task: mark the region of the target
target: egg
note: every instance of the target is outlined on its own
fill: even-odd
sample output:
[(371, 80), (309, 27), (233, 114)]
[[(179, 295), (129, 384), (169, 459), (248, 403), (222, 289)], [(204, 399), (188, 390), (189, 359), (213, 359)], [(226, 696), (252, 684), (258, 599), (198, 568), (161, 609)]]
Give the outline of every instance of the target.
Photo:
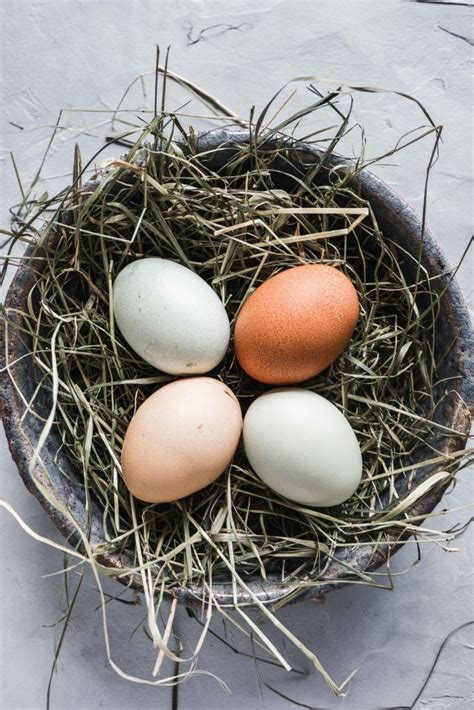
[(215, 480), (227, 467), (231, 461), (238, 445), (242, 427), (242, 415), (238, 400), (229, 388), (219, 380), (206, 377), (180, 379), (162, 387), (149, 397), (138, 409), (129, 424), (124, 438), (121, 461), (123, 478), (130, 492), (137, 498), (145, 502), (156, 503), (178, 500), (203, 488)]
[(331, 402), (319, 395), (303, 388), (282, 388), (269, 391), (253, 401), (244, 418), (243, 437), (245, 452), (250, 463), (255, 472), (267, 486), (282, 496), (306, 506), (327, 507), (338, 505), (353, 495), (360, 483), (362, 472), (362, 456), (356, 436), (347, 419)]
[(114, 317), (120, 331), (127, 342), (140, 357), (151, 365), (164, 372), (177, 375), (206, 373), (218, 365), (226, 353), (230, 336), (229, 320), (224, 305), (212, 288), (194, 272), (180, 264), (164, 259), (151, 257), (138, 260), (127, 265), (116, 277), (113, 288)]
[(348, 277), (332, 266), (320, 264), (307, 264), (285, 270), (270, 278), (258, 287), (244, 303), (236, 320), (234, 339), (236, 356), (241, 367), (253, 378), (266, 384), (279, 385), (294, 384), (308, 379), (323, 371), (340, 355), (350, 339), (357, 323), (359, 308), (357, 292)]

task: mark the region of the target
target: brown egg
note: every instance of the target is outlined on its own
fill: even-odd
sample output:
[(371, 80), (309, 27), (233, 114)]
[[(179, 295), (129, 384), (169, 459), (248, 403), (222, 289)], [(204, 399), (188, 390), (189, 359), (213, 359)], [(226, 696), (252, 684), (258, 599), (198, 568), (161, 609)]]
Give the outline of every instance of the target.
[(341, 353), (351, 337), (357, 322), (359, 309), (357, 293), (350, 280), (342, 272), (331, 266), (320, 264), (309, 264), (288, 269), (270, 278), (257, 288), (244, 304), (236, 320), (234, 340), (236, 356), (241, 366), (251, 377), (266, 384), (283, 385), (298, 383), (317, 375), (332, 363)]
[(180, 379), (159, 389), (141, 405), (131, 420), (125, 436), (122, 453), (122, 470), (124, 481), (132, 494), (143, 501), (155, 503), (177, 500), (203, 488), (215, 480), (228, 466), (238, 445), (242, 427), (242, 415), (238, 400), (229, 388), (218, 380), (206, 377)]

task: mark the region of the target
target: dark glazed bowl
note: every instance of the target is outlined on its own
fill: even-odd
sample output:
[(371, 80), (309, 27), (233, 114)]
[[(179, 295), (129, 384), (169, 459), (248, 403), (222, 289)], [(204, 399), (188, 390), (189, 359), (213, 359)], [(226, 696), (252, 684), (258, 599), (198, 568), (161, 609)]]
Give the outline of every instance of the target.
[[(436, 413), (439, 422), (461, 433), (457, 436), (434, 437), (429, 443), (447, 454), (464, 448), (470, 425), (469, 411), (464, 403), (471, 404), (473, 392), (470, 319), (457, 283), (452, 277), (446, 259), (429, 232), (425, 231), (421, 245), (422, 230), (420, 222), (410, 207), (380, 180), (367, 171), (350, 185), (370, 202), (381, 230), (389, 234), (392, 240), (412, 255), (421, 254), (421, 263), (430, 277), (437, 277), (432, 283), (435, 290), (444, 291), (437, 331), (437, 356), (440, 363), (439, 380), (449, 380), (449, 393)], [(25, 405), (7, 369), (3, 374), (1, 411), (11, 452), (26, 486), (37, 498), (63, 535), (73, 544), (80, 542), (78, 532), (69, 519), (53, 507), (38, 489), (28, 471), (28, 465), (42, 427), (30, 414), (22, 421)], [(48, 473), (36, 466), (33, 476), (66, 505), (83, 531), (87, 529), (84, 495), (64, 452), (57, 453), (60, 439), (53, 428), (42, 452), (42, 457)], [(346, 548), (338, 554), (343, 566), (336, 561), (332, 562), (320, 586), (309, 590), (299, 597), (321, 597), (336, 586), (338, 579), (348, 579), (348, 567), (360, 572), (373, 570), (384, 562), (389, 550), (389, 544), (376, 547)], [(2, 320), (5, 347), (1, 355), (1, 367), (13, 362), (9, 369), (27, 399), (33, 394), (37, 380), (28, 355), (31, 345), (19, 331), (9, 326), (7, 331)], [(249, 143), (249, 133), (214, 130), (197, 137), (196, 149), (211, 168), (218, 169), (231, 157), (237, 146)], [(4, 303), (12, 322), (21, 322), (16, 310), (21, 310), (35, 278), (27, 259), (17, 271)], [(281, 586), (276, 577), (265, 580), (256, 577), (247, 584), (262, 601), (275, 601), (291, 592), (291, 585)], [(288, 142), (287, 159), (296, 153), (307, 163), (321, 162), (321, 153), (309, 146)], [(441, 499), (444, 490), (438, 488), (434, 494), (423, 499), (411, 512), (421, 517), (429, 513)], [(93, 547), (103, 542), (100, 510), (94, 508), (90, 540)], [(230, 582), (224, 580), (215, 587), (216, 597), (220, 604), (232, 603), (232, 588)], [(185, 604), (192, 605), (201, 595), (200, 587), (171, 591)], [(118, 569), (123, 568), (124, 560), (116, 554), (100, 556), (99, 561), (106, 566)], [(338, 165), (338, 170), (348, 169), (344, 161), (333, 156), (325, 161), (320, 174), (327, 176), (328, 170)], [(436, 471), (435, 467), (416, 469), (416, 481), (420, 481)], [(427, 446), (417, 450), (415, 460), (422, 461), (431, 457)], [(240, 590), (239, 597), (241, 603), (252, 603), (249, 594)], [(38, 405), (48, 411), (47, 393), (43, 392)], [(414, 278), (414, 266), (409, 261), (406, 268), (407, 279)], [(140, 589), (140, 579), (134, 578), (133, 585)]]

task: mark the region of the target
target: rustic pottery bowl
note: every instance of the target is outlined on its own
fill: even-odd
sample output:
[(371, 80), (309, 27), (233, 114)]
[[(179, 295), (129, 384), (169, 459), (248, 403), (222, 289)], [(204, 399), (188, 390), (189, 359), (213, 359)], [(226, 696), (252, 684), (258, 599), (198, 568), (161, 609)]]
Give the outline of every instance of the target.
[[(473, 394), (470, 319), (460, 291), (444, 255), (429, 232), (425, 230), (421, 244), (422, 227), (419, 220), (410, 207), (385, 184), (369, 172), (365, 172), (350, 185), (370, 202), (381, 230), (390, 235), (393, 241), (412, 255), (419, 255), (421, 245), (421, 263), (433, 281), (433, 288), (444, 292), (437, 329), (436, 354), (440, 363), (439, 380), (449, 380), (450, 392), (437, 412), (437, 421), (461, 433), (457, 436), (433, 437), (429, 443), (447, 454), (464, 448), (470, 425), (470, 415), (465, 403), (473, 403)], [(37, 375), (28, 356), (31, 345), (19, 331), (9, 326), (7, 335), (3, 321), (1, 327), (7, 337), (0, 358), (1, 367), (14, 362), (3, 374), (1, 412), (12, 456), (27, 487), (38, 499), (59, 530), (73, 544), (79, 543), (79, 535), (69, 519), (55, 509), (39, 491), (32, 477), (37, 478), (45, 489), (54, 493), (71, 512), (78, 524), (86, 531), (87, 523), (83, 491), (64, 452), (57, 453), (60, 440), (57, 430), (52, 430), (42, 452), (48, 475), (37, 466), (31, 475), (28, 467), (33, 451), (33, 442), (37, 441), (42, 427), (35, 418), (28, 414), (23, 420), (24, 402), (13, 382), (12, 374), (27, 399), (31, 396), (37, 384)], [(337, 579), (348, 579), (347, 567), (359, 571), (371, 571), (381, 565), (387, 557), (389, 544), (376, 547), (346, 548), (338, 554), (343, 566), (335, 560), (327, 570), (324, 583), (317, 590), (311, 589), (299, 597), (321, 597), (337, 585)], [(215, 130), (198, 136), (196, 143), (197, 152), (207, 153), (204, 159), (216, 170), (231, 157), (237, 146), (249, 141), (249, 133)], [(17, 271), (7, 295), (5, 305), (11, 321), (19, 323), (20, 318), (15, 311), (24, 309), (26, 296), (34, 282), (33, 273), (26, 259)], [(262, 601), (274, 601), (292, 591), (291, 585), (283, 586), (270, 576), (266, 581), (256, 576), (247, 584)], [(289, 161), (296, 151), (305, 163), (321, 162), (321, 153), (306, 145), (288, 142)], [(438, 488), (435, 493), (423, 499), (410, 513), (423, 517), (430, 512), (440, 500), (444, 491)], [(89, 540), (93, 546), (104, 542), (101, 523), (101, 511), (95, 508)], [(220, 604), (232, 603), (232, 588), (229, 580), (224, 579), (214, 586), (216, 597)], [(192, 605), (200, 595), (200, 589), (189, 588), (172, 591), (184, 604)], [(116, 554), (102, 555), (99, 562), (109, 567), (122, 568), (123, 560)], [(333, 156), (325, 161), (321, 174), (325, 176), (331, 168), (346, 169), (342, 160)], [(436, 466), (416, 468), (416, 481), (420, 481), (436, 471)], [(431, 457), (427, 444), (415, 452), (414, 463)], [(406, 280), (415, 278), (413, 260), (406, 261)], [(48, 394), (43, 392), (36, 406), (48, 411)], [(238, 597), (241, 603), (251, 602), (249, 595), (241, 590)], [(137, 577), (132, 583), (140, 589), (140, 581)], [(283, 169), (288, 172), (288, 162)]]

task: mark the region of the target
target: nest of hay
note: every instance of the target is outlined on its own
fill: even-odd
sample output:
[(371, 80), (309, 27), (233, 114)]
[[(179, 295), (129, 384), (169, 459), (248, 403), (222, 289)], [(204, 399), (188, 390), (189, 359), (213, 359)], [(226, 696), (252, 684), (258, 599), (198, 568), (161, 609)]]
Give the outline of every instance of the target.
[[(236, 127), (199, 134), (184, 130), (177, 115), (163, 111), (143, 126), (128, 152), (83, 184), (80, 157), (76, 153), (73, 184), (52, 199), (46, 196), (29, 205), (29, 216), (17, 220), (15, 238), (30, 242), (4, 308), (5, 358), (4, 415), (12, 449), (26, 480), (80, 554), (97, 568), (142, 589), (155, 612), (165, 592), (190, 604), (205, 601), (209, 608), (255, 604), (274, 621), (273, 609), (297, 597), (322, 594), (336, 583), (378, 584), (369, 573), (407, 539), (438, 539), (439, 533), (419, 527), (467, 459), (463, 451), (467, 432), (464, 310), (452, 277), (424, 226), (385, 185), (366, 173), (363, 160), (343, 161), (335, 150), (348, 122), (344, 119), (329, 140), (296, 142), (289, 130), (301, 117), (301, 112), (278, 125), (262, 127), (263, 118)], [(157, 388), (174, 379), (141, 361), (114, 327), (112, 284), (117, 272), (134, 259), (152, 256), (174, 260), (195, 271), (217, 291), (233, 322), (243, 302), (258, 285), (282, 269), (313, 262), (334, 264), (350, 278), (360, 297), (360, 317), (354, 336), (343, 354), (327, 370), (303, 385), (329, 399), (343, 412), (356, 432), (363, 454), (363, 480), (355, 495), (339, 507), (327, 509), (304, 508), (271, 492), (252, 471), (241, 447), (227, 471), (212, 485), (182, 501), (157, 505), (144, 504), (131, 498), (121, 479), (120, 454), (126, 428), (137, 406)], [(244, 411), (266, 387), (248, 377), (236, 362), (231, 341), (226, 358), (211, 375), (224, 381), (237, 395)]]

